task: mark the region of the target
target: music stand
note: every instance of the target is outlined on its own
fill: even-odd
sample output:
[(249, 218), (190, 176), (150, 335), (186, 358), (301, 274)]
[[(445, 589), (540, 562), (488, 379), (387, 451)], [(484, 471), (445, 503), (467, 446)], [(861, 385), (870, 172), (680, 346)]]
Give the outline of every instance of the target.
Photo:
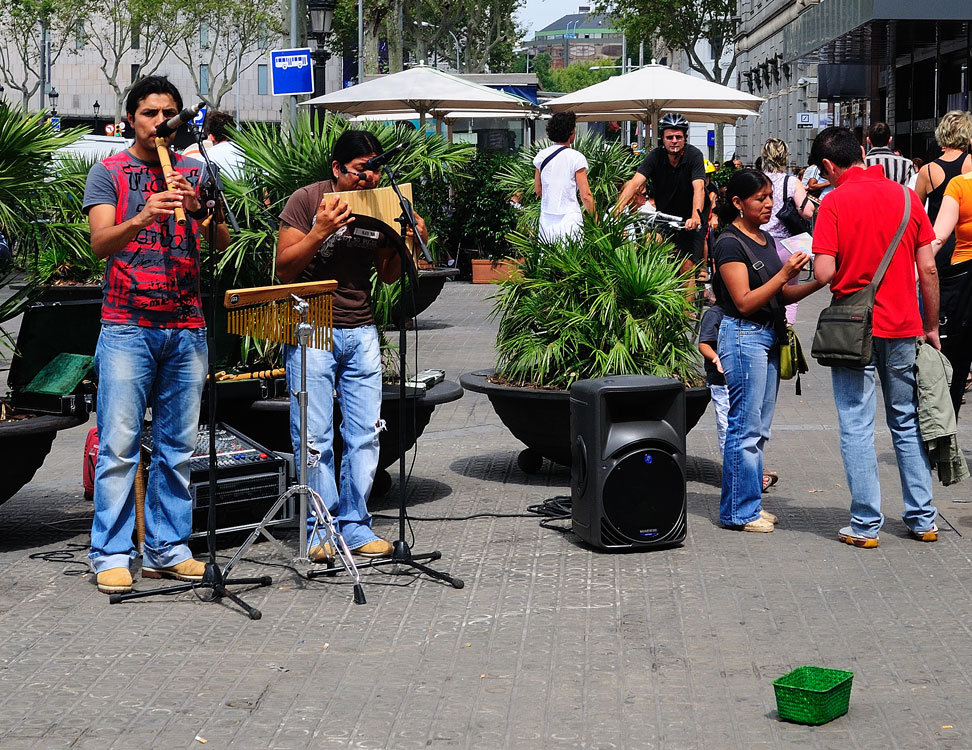
[[(457, 589), (463, 588), (464, 584), (462, 580), (418, 562), (420, 560), (439, 560), (442, 556), (440, 551), (414, 554), (405, 538), (407, 521), (405, 456), (406, 434), (405, 424), (406, 412), (406, 375), (407, 331), (403, 321), (399, 327), (399, 537), (394, 543), (391, 557), (367, 560), (360, 563), (360, 568), (370, 568), (390, 565), (395, 566), (394, 574), (404, 574), (397, 566), (404, 566), (413, 568), (437, 580), (445, 581)], [(394, 173), (388, 165), (384, 163), (383, 170), (398, 199), (402, 214), (396, 220), (400, 225), (400, 237), (392, 232), (385, 232), (386, 236), (401, 240), (394, 243), (401, 259), (400, 282), (402, 292), (404, 296), (406, 279), (410, 281), (412, 290), (416, 290), (418, 283), (417, 271), (406, 242), (409, 228), (427, 261), (433, 263), (432, 258), (418, 230), (411, 204), (403, 195), (395, 179)], [(308, 578), (334, 574), (334, 569), (308, 572)]]
[(215, 601), (225, 596), (242, 608), (252, 620), (261, 619), (262, 613), (225, 587), (232, 584), (270, 586), (273, 578), (267, 576), (233, 579), (226, 579), (216, 560), (215, 529), (215, 508), (217, 497), (216, 412), (217, 392), (215, 374), (216, 270), (216, 248), (217, 216), (222, 208), (238, 233), (239, 227), (226, 199), (218, 169), (211, 161), (205, 149), (201, 131), (196, 132), (200, 153), (206, 165), (201, 190), (207, 215), (200, 226), (208, 228), (209, 249), (206, 268), (210, 292), (210, 314), (207, 329), (208, 367), (207, 392), (208, 404), (209, 452), (209, 503), (207, 520), (207, 543), (209, 555), (202, 581), (183, 583), (150, 590), (109, 595), (109, 604), (115, 604), (134, 599), (208, 588), (212, 596), (199, 598), (204, 601)]

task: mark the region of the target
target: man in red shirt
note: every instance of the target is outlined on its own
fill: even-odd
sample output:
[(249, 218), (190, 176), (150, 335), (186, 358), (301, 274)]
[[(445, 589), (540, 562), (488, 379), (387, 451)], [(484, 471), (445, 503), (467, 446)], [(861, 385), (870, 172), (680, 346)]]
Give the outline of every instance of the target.
[[(939, 295), (936, 268), (931, 245), (936, 235), (915, 193), (886, 178), (880, 166), (865, 167), (863, 150), (852, 132), (845, 128), (830, 127), (818, 134), (808, 158), (836, 188), (824, 197), (818, 210), (813, 241), (815, 275), (839, 299), (869, 284), (898, 228), (905, 209), (905, 196), (910, 202), (910, 218), (877, 293), (873, 313), (873, 349), (871, 365), (863, 368), (832, 367), (832, 379), (840, 429), (841, 451), (851, 497), (851, 523), (837, 532), (842, 542), (865, 548), (878, 547), (878, 532), (884, 521), (874, 445), (875, 371), (881, 376), (887, 424), (892, 432), (904, 503), (903, 520), (913, 536), (927, 542), (937, 541), (936, 509), (932, 504), (931, 468), (918, 431), (917, 392), (914, 371), (917, 336), (939, 349), (938, 326)], [(923, 306), (923, 318), (919, 309), (914, 276), (916, 265)]]

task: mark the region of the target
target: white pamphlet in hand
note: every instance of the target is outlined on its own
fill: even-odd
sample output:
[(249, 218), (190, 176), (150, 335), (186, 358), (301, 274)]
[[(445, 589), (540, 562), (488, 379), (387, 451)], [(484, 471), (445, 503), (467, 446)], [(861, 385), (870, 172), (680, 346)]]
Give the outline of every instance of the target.
[(782, 245), (791, 255), (796, 252), (803, 252), (812, 255), (812, 236), (808, 233), (804, 232), (794, 236), (780, 240), (778, 244)]

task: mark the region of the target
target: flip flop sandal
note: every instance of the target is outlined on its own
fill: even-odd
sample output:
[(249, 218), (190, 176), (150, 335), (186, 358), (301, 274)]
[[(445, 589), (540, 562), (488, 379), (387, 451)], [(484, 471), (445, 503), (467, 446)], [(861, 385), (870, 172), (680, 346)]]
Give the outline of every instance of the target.
[(765, 491), (776, 484), (779, 480), (779, 475), (774, 471), (764, 471), (762, 481), (762, 490)]

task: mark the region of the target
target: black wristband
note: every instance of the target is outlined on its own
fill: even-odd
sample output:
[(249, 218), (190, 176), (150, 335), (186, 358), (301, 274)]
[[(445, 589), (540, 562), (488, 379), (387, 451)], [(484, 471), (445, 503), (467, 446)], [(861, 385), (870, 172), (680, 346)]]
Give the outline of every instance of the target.
[(185, 211), (189, 216), (195, 220), (200, 220), (204, 218), (209, 214), (205, 206), (201, 206), (201, 208), (196, 211)]

